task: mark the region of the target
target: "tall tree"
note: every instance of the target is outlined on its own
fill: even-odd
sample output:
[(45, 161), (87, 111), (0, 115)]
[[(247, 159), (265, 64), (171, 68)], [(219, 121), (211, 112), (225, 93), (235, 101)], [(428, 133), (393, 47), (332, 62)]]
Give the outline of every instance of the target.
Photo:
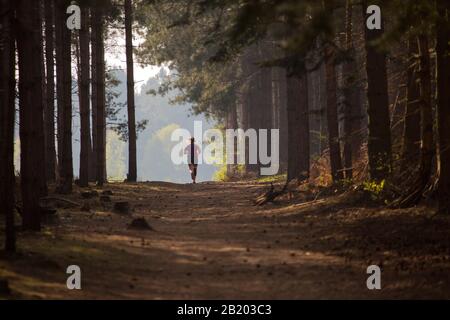
[[(386, 54), (376, 47), (376, 42), (383, 36), (383, 28), (372, 30), (364, 27), (365, 33), (366, 63), (365, 62), (367, 77), (367, 89), (368, 107), (367, 111), (368, 117), (368, 147), (369, 171), (371, 179), (376, 181), (380, 181), (386, 178), (390, 174), (392, 165), (390, 122), (386, 63)], [(367, 2), (363, 1), (362, 9), (364, 20), (365, 22), (366, 16)]]
[(43, 37), (44, 29), (44, 23), (45, 19), (44, 14), (44, 0), (38, 0), (38, 5), (39, 15), (38, 19), (39, 27), (39, 49), (38, 53), (40, 57), (41, 83), (42, 114), (41, 119), (37, 122), (38, 128), (38, 132), (43, 135), (38, 141), (43, 145), (39, 149), (45, 151), (36, 155), (38, 169), (42, 174), (42, 178), (39, 179), (40, 183), (39, 194), (42, 198), (43, 197), (48, 195), (48, 191), (46, 175), (46, 159), (45, 152), (46, 148), (45, 141), (45, 127), (44, 123), (46, 99), (46, 81), (45, 66), (44, 41)]
[(403, 149), (402, 153), (403, 158), (402, 165), (403, 169), (407, 169), (412, 164), (413, 164), (419, 153), (420, 130), (416, 129), (420, 127), (420, 92), (418, 78), (418, 72), (419, 66), (416, 62), (418, 53), (418, 42), (416, 36), (410, 36), (408, 43), (408, 52), (409, 60), (407, 72), (407, 96), (403, 134)]
[(92, 183), (96, 181), (97, 163), (97, 122), (97, 79), (96, 66), (97, 62), (96, 57), (97, 48), (96, 50), (95, 33), (94, 29), (95, 23), (94, 8), (92, 7), (90, 11), (90, 33), (91, 53), (91, 57), (90, 61), (91, 65), (91, 71), (90, 75), (91, 83), (91, 126), (92, 146), (91, 153), (89, 159), (90, 164), (89, 179)]
[(95, 70), (96, 80), (95, 78), (96, 92), (96, 122), (95, 126), (96, 130), (97, 147), (96, 162), (96, 179), (99, 186), (103, 185), (105, 181), (105, 126), (105, 98), (105, 72), (104, 49), (104, 32), (103, 9), (101, 3), (98, 3), (94, 6), (93, 23), (95, 58), (96, 65)]
[(339, 137), (339, 129), (337, 113), (337, 88), (335, 66), (335, 55), (333, 50), (330, 45), (326, 45), (325, 52), (326, 75), (327, 95), (327, 114), (328, 136), (330, 157), (331, 175), (334, 183), (343, 179), (343, 172), (341, 155)]
[(356, 102), (355, 81), (354, 81), (356, 70), (355, 55), (353, 41), (353, 5), (351, 0), (346, 0), (346, 5), (345, 9), (346, 13), (345, 20), (345, 49), (348, 56), (343, 65), (343, 91), (344, 99), (343, 103), (344, 109), (344, 139), (343, 148), (344, 168), (345, 178), (351, 180), (353, 176), (353, 159), (357, 150), (354, 150), (355, 145), (357, 147), (354, 129), (358, 127), (353, 123), (358, 121), (355, 116)]
[(5, 216), (5, 252), (15, 252), (16, 247), (14, 221), (14, 212), (15, 202), (14, 187), (15, 183), (14, 164), (14, 138), (15, 116), (15, 55), (14, 22), (14, 5), (12, 0), (0, 0), (0, 6), (2, 10), (0, 17), (0, 157), (2, 164), (0, 167), (0, 202), (2, 203), (0, 213)]
[(45, 139), (46, 151), (45, 156), (46, 162), (46, 173), (47, 181), (52, 182), (56, 181), (56, 157), (55, 134), (55, 76), (54, 69), (55, 65), (54, 60), (54, 43), (55, 39), (54, 34), (54, 0), (45, 0), (44, 13), (45, 11), (45, 48), (46, 70), (46, 101), (44, 111)]
[(137, 178), (136, 142), (136, 131), (135, 108), (134, 85), (133, 51), (132, 34), (132, 26), (133, 22), (132, 13), (132, 0), (125, 0), (125, 26), (126, 48), (127, 78), (127, 100), (128, 122), (128, 171), (127, 180), (131, 182), (136, 182)]
[(43, 165), (41, 161), (44, 151), (43, 117), (42, 84), (41, 55), (40, 36), (39, 1), (31, 2), (23, 0), (18, 0), (16, 4), (18, 61), (19, 69), (19, 106), (21, 153), (21, 188), (23, 208), (22, 207), (23, 228), (27, 230), (40, 230), (40, 215), (39, 200), (42, 184), (41, 180), (45, 180), (45, 172), (41, 171)]
[(89, 164), (91, 149), (90, 126), (89, 75), (89, 8), (85, 6), (81, 8), (81, 29), (79, 32), (79, 61), (78, 76), (79, 90), (80, 122), (80, 157), (79, 180), (80, 187), (87, 187), (89, 182)]
[(419, 95), (420, 121), (420, 158), (417, 182), (408, 190), (407, 194), (398, 201), (399, 207), (409, 207), (417, 204), (422, 198), (423, 193), (427, 186), (431, 178), (433, 159), (435, 152), (433, 144), (433, 114), (431, 100), (431, 64), (429, 51), (428, 36), (425, 32), (417, 37), (419, 57), (419, 70), (418, 74), (419, 82)]
[(450, 51), (450, 3), (446, 0), (437, 0), (437, 6), (438, 18), (436, 40), (436, 59), (437, 81), (437, 180), (436, 187), (439, 203), (439, 211), (446, 214), (450, 213), (450, 111)]
[(310, 147), (309, 130), (308, 99), (307, 77), (305, 72), (299, 76), (291, 75), (287, 76), (287, 108), (288, 130), (288, 180), (297, 179), (299, 182), (309, 178)]
[(55, 20), (56, 42), (56, 59), (57, 81), (58, 128), (58, 144), (59, 166), (59, 179), (57, 191), (64, 194), (72, 192), (73, 173), (72, 150), (72, 88), (71, 65), (71, 32), (66, 25), (65, 13), (70, 1), (63, 0), (55, 1)]

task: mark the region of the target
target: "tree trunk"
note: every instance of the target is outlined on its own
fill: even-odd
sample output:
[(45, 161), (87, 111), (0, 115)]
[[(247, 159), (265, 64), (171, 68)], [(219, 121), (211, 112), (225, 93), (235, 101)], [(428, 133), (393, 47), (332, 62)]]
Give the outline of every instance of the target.
[(286, 169), (288, 160), (288, 132), (286, 98), (287, 100), (286, 76), (286, 72), (283, 68), (279, 68), (277, 73), (278, 77), (278, 92), (279, 102), (278, 100), (279, 108), (279, 129), (280, 149), (279, 147), (280, 155), (280, 163), (282, 168)]
[(45, 47), (46, 69), (46, 100), (44, 112), (44, 116), (46, 152), (45, 156), (46, 160), (46, 173), (47, 181), (52, 182), (56, 182), (56, 157), (55, 134), (55, 82), (54, 65), (55, 67), (54, 58), (54, 0), (45, 0)]
[(346, 0), (346, 11), (345, 34), (345, 46), (348, 56), (348, 60), (343, 65), (343, 75), (344, 115), (344, 145), (343, 149), (345, 178), (349, 180), (353, 179), (353, 157), (356, 152), (352, 149), (356, 146), (354, 142), (356, 137), (354, 130), (355, 126), (354, 124), (357, 120), (355, 116), (356, 102), (355, 95), (356, 93), (354, 88), (355, 84), (354, 78), (356, 73), (355, 67), (353, 42), (352, 5), (351, 0)]
[(402, 165), (403, 171), (415, 163), (419, 152), (420, 130), (416, 130), (420, 127), (420, 90), (418, 81), (418, 74), (415, 59), (418, 53), (418, 43), (416, 37), (412, 37), (408, 41), (409, 60), (407, 74), (407, 100), (406, 105), (403, 135), (403, 147), (402, 154), (403, 158)]
[[(368, 108), (367, 112), (368, 116), (368, 147), (369, 169), (370, 177), (375, 181), (380, 181), (386, 178), (391, 172), (392, 165), (391, 152), (391, 140), (389, 110), (388, 90), (387, 85), (386, 54), (378, 50), (373, 43), (383, 35), (383, 29), (379, 30), (370, 30), (364, 27), (365, 33), (366, 63)], [(366, 17), (366, 11), (367, 5), (363, 1), (363, 17)]]
[(96, 135), (97, 143), (96, 166), (96, 171), (97, 185), (102, 186), (105, 181), (105, 135), (105, 72), (104, 49), (104, 37), (103, 33), (104, 31), (103, 12), (101, 5), (97, 4), (94, 9), (94, 26), (95, 50), (96, 70), (95, 68), (96, 80)]
[(432, 168), (433, 158), (435, 151), (433, 147), (433, 114), (431, 102), (431, 66), (427, 34), (422, 34), (418, 36), (419, 58), (419, 73), (418, 71), (420, 93), (419, 97), (420, 119), (420, 157), (418, 177), (417, 181), (403, 198), (398, 201), (399, 207), (410, 207), (419, 203), (430, 180)]
[(309, 170), (310, 154), (309, 150), (310, 146), (309, 135), (308, 95), (306, 76), (304, 73), (301, 77), (291, 76), (287, 77), (287, 107), (288, 129), (288, 180), (297, 179), (299, 183), (309, 178)]
[(43, 197), (48, 195), (48, 191), (46, 175), (46, 161), (45, 152), (46, 148), (45, 137), (45, 129), (44, 122), (46, 99), (45, 66), (45, 59), (43, 47), (44, 39), (43, 41), (44, 21), (44, 13), (43, 0), (38, 0), (38, 9), (39, 17), (38, 15), (39, 33), (39, 49), (38, 53), (40, 58), (41, 82), (42, 113), (40, 119), (37, 124), (38, 126), (38, 131), (42, 136), (38, 141), (43, 145), (39, 147), (39, 150), (44, 150), (37, 155), (38, 160), (37, 160), (39, 168), (38, 170), (42, 173), (42, 178), (39, 178), (40, 183), (39, 194), (42, 198)]
[(15, 252), (16, 248), (14, 221), (15, 196), (14, 193), (15, 188), (14, 157), (14, 139), (15, 117), (15, 59), (14, 18), (14, 6), (12, 0), (0, 0), (0, 6), (2, 9), (2, 14), (0, 17), (0, 116), (0, 159), (2, 159), (2, 164), (0, 167), (0, 196), (1, 208), (0, 215), (5, 215), (5, 251), (9, 253)]
[(97, 62), (96, 55), (96, 47), (94, 27), (95, 25), (94, 14), (94, 10), (90, 9), (90, 23), (91, 57), (91, 106), (92, 142), (92, 147), (91, 152), (89, 157), (90, 165), (90, 181), (95, 183), (97, 176), (97, 152), (98, 154), (97, 145), (97, 79), (96, 66)]
[(328, 45), (326, 49), (326, 73), (327, 95), (327, 120), (329, 144), (330, 160), (331, 172), (333, 183), (343, 179), (343, 172), (339, 138), (339, 127), (337, 115), (337, 91), (334, 52)]
[(87, 7), (83, 7), (81, 13), (81, 24), (82, 28), (79, 32), (79, 60), (78, 77), (80, 117), (80, 157), (79, 180), (80, 187), (87, 187), (89, 180), (89, 165), (91, 145), (90, 132), (89, 82), (89, 10)]
[(44, 153), (42, 86), (42, 75), (40, 59), (40, 39), (39, 2), (35, 1), (31, 2), (23, 0), (18, 0), (16, 4), (18, 61), (19, 69), (19, 106), (21, 153), (21, 173), (22, 213), (22, 223), (25, 230), (40, 231), (39, 192), (42, 185), (41, 179), (45, 179), (45, 172), (40, 171), (44, 163), (40, 163), (41, 153)]
[(131, 0), (125, 0), (125, 22), (126, 52), (127, 74), (127, 100), (128, 122), (128, 150), (129, 152), (128, 156), (129, 164), (127, 180), (131, 182), (136, 182), (137, 178), (136, 142), (135, 108), (134, 85), (133, 56), (132, 31), (132, 5)]
[[(238, 126), (237, 121), (237, 110), (238, 102), (230, 107), (227, 114), (226, 125), (226, 129), (231, 129), (235, 130)], [(237, 162), (237, 158), (236, 147), (237, 149), (236, 138), (233, 144), (233, 155), (232, 164), (227, 164), (227, 176), (230, 177), (234, 177), (235, 173), (235, 170)]]
[(420, 170), (421, 182), (424, 189), (430, 178), (431, 174), (433, 157), (435, 153), (433, 145), (433, 114), (431, 102), (431, 66), (428, 41), (427, 35), (423, 34), (418, 37), (420, 61), (419, 79), (420, 99), (421, 136), (420, 155)]
[(72, 192), (73, 173), (72, 154), (72, 90), (71, 63), (71, 31), (66, 27), (65, 14), (69, 1), (59, 1), (55, 3), (56, 19), (56, 58), (57, 80), (58, 120), (58, 148), (62, 149), (58, 151), (59, 157), (59, 179), (57, 191), (64, 194)]
[(439, 204), (439, 212), (449, 214), (450, 212), (450, 110), (450, 43), (450, 23), (449, 19), (450, 11), (450, 4), (445, 0), (437, 0), (437, 11), (439, 15), (439, 20), (437, 26), (436, 48), (437, 90), (437, 177), (436, 188)]

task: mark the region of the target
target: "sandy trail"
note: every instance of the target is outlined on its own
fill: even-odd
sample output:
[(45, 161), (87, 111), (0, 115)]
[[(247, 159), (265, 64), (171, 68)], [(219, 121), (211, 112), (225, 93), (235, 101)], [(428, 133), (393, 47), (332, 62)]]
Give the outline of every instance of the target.
[[(83, 200), (78, 191), (68, 198), (79, 203), (88, 202), (91, 209), (89, 213), (76, 208), (58, 208), (59, 221), (47, 224), (42, 235), (20, 233), (19, 241), (20, 255), (12, 260), (0, 259), (0, 278), (8, 279), (14, 298), (91, 299), (288, 299), (311, 298), (449, 298), (450, 242), (448, 235), (450, 220), (446, 217), (427, 219), (427, 213), (420, 210), (384, 210), (343, 204), (331, 198), (313, 205), (301, 206), (299, 198), (295, 203), (283, 198), (277, 203), (255, 208), (251, 200), (266, 187), (257, 183), (203, 183), (195, 185), (183, 185), (158, 182), (133, 184), (110, 184), (104, 188), (112, 191), (111, 201), (128, 200), (134, 209), (131, 215), (123, 215), (112, 212), (112, 203), (101, 203), (98, 198)], [(382, 268), (382, 291), (369, 291), (366, 286), (366, 267), (371, 264), (379, 264)], [(82, 290), (67, 290), (65, 269), (71, 264), (80, 265), (82, 272)], [(133, 217), (144, 217), (155, 230), (151, 231), (129, 230), (127, 227)]]

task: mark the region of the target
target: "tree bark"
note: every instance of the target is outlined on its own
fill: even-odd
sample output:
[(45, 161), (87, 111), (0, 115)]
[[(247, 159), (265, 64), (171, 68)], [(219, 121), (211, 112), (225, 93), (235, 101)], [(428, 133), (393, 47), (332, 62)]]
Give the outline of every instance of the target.
[(420, 90), (418, 80), (418, 74), (415, 60), (418, 53), (418, 43), (416, 37), (412, 37), (408, 41), (409, 60), (407, 74), (407, 97), (403, 135), (403, 147), (402, 154), (403, 158), (402, 165), (403, 170), (405, 170), (416, 162), (415, 162), (419, 153), (420, 130), (416, 129), (420, 127)]
[(91, 153), (89, 158), (90, 162), (90, 181), (95, 183), (97, 174), (97, 152), (98, 154), (97, 145), (97, 79), (96, 66), (97, 62), (96, 55), (96, 47), (94, 27), (95, 26), (94, 13), (94, 9), (90, 9), (90, 26), (91, 54), (91, 77), (91, 106), (92, 142), (92, 146)]
[(353, 37), (352, 10), (353, 10), (351, 0), (346, 0), (346, 11), (345, 34), (345, 49), (347, 50), (348, 58), (343, 65), (343, 78), (344, 86), (343, 90), (344, 100), (344, 143), (343, 150), (345, 178), (349, 180), (353, 179), (353, 159), (357, 150), (354, 150), (355, 144), (356, 136), (354, 128), (359, 127), (354, 124), (357, 120), (355, 116), (356, 102), (356, 93), (354, 87), (355, 83), (354, 79), (356, 72), (354, 57)]
[(423, 188), (424, 189), (431, 176), (433, 156), (436, 154), (433, 145), (433, 114), (431, 100), (432, 93), (431, 76), (431, 64), (429, 51), (428, 36), (424, 34), (418, 36), (420, 63), (419, 76), (420, 100), (419, 104), (420, 104), (421, 131), (420, 160), (420, 166), (419, 170), (421, 178), (420, 178)]
[(5, 215), (5, 251), (9, 253), (15, 252), (16, 248), (14, 221), (14, 217), (15, 197), (14, 192), (15, 188), (14, 157), (14, 140), (15, 118), (15, 54), (14, 23), (14, 6), (12, 0), (0, 0), (0, 6), (2, 9), (2, 14), (0, 17), (0, 116), (0, 158), (2, 161), (0, 168), (0, 200), (1, 204), (0, 211), (0, 215)]
[[(364, 27), (365, 33), (366, 61), (368, 110), (367, 109), (368, 118), (368, 147), (369, 171), (371, 179), (375, 181), (380, 181), (386, 178), (391, 172), (392, 164), (390, 123), (386, 63), (386, 55), (375, 47), (374, 42), (380, 38), (383, 34), (383, 29), (379, 30), (370, 30)], [(362, 7), (363, 13), (363, 17), (366, 17), (366, 11), (367, 6), (364, 0)]]
[(425, 34), (420, 34), (417, 39), (419, 51), (419, 70), (418, 74), (419, 82), (419, 92), (420, 124), (420, 157), (418, 177), (417, 182), (408, 190), (407, 194), (398, 201), (398, 206), (403, 208), (413, 206), (419, 203), (430, 180), (432, 171), (433, 157), (435, 153), (433, 145), (433, 114), (431, 102), (431, 66), (428, 41), (428, 36)]
[(299, 77), (295, 76), (287, 76), (287, 107), (288, 129), (288, 180), (297, 179), (299, 183), (309, 178), (310, 147), (309, 134), (308, 96), (308, 91), (307, 87), (306, 74), (304, 74)]
[(22, 223), (25, 230), (40, 231), (39, 197), (42, 184), (41, 179), (45, 180), (45, 172), (41, 171), (44, 165), (41, 161), (41, 153), (44, 153), (42, 86), (42, 75), (40, 59), (40, 40), (39, 1), (31, 1), (20, 0), (16, 2), (18, 64), (19, 66), (19, 106), (21, 153), (21, 173), (22, 213)]
[(287, 110), (286, 101), (287, 97), (286, 76), (286, 71), (280, 67), (277, 72), (278, 78), (278, 92), (279, 102), (278, 100), (279, 108), (279, 126), (280, 134), (279, 132), (280, 142), (280, 149), (279, 147), (280, 155), (280, 163), (282, 168), (286, 169), (288, 160), (288, 137)]
[(438, 199), (440, 213), (450, 214), (450, 114), (449, 110), (450, 106), (450, 36), (450, 23), (449, 19), (450, 11), (450, 4), (445, 0), (437, 0), (437, 11), (439, 15), (437, 26), (436, 46), (437, 92), (437, 177), (436, 188)]
[(326, 73), (327, 95), (327, 116), (328, 136), (330, 156), (331, 175), (334, 183), (343, 179), (343, 171), (339, 138), (339, 127), (337, 113), (337, 91), (334, 52), (328, 45), (326, 48)]
[(64, 194), (72, 192), (73, 173), (72, 154), (72, 83), (71, 70), (71, 32), (66, 26), (65, 14), (69, 1), (62, 0), (55, 3), (56, 53), (57, 87), (58, 117), (58, 148), (62, 149), (58, 151), (59, 159), (59, 178), (57, 192)]
[(54, 34), (54, 0), (45, 0), (45, 48), (46, 70), (46, 102), (44, 112), (45, 138), (46, 148), (46, 152), (45, 156), (46, 160), (46, 173), (47, 181), (52, 182), (56, 182), (56, 157), (55, 134), (55, 76), (54, 69), (55, 65), (54, 60), (54, 43), (55, 39)]
[(38, 127), (38, 131), (42, 136), (38, 141), (43, 145), (39, 147), (39, 150), (44, 150), (36, 156), (38, 159), (39, 172), (43, 173), (42, 174), (42, 178), (39, 178), (40, 184), (39, 191), (39, 195), (43, 197), (48, 195), (48, 191), (46, 175), (46, 161), (45, 152), (46, 148), (45, 137), (45, 129), (44, 122), (46, 99), (45, 64), (45, 59), (43, 47), (44, 47), (43, 33), (44, 29), (44, 13), (43, 0), (38, 0), (38, 11), (39, 39), (38, 37), (39, 45), (39, 49), (38, 53), (40, 58), (41, 82), (42, 113), (40, 119), (37, 123)]
[(98, 186), (103, 186), (105, 179), (105, 138), (104, 134), (105, 128), (105, 73), (104, 50), (104, 38), (103, 31), (104, 33), (103, 10), (100, 4), (97, 4), (94, 9), (94, 25), (95, 51), (96, 69), (95, 67), (96, 81), (96, 137), (97, 141), (96, 168), (96, 176)]
[(89, 182), (89, 165), (91, 145), (90, 132), (89, 81), (89, 10), (86, 6), (81, 9), (81, 29), (79, 32), (79, 62), (80, 60), (78, 71), (79, 96), (80, 118), (80, 157), (79, 180), (80, 187), (87, 187)]
[(132, 29), (132, 25), (133, 21), (132, 16), (132, 5), (131, 0), (125, 0), (125, 26), (126, 48), (127, 76), (127, 100), (128, 122), (128, 173), (127, 180), (131, 182), (136, 182), (137, 178), (136, 139), (135, 110), (134, 83), (133, 58)]

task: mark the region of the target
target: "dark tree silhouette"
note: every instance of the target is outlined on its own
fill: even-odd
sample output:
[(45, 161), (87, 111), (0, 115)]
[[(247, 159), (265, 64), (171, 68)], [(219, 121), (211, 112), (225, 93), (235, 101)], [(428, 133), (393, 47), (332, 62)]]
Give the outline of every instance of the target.
[(27, 230), (40, 230), (40, 213), (39, 200), (45, 174), (42, 161), (44, 151), (43, 112), (41, 56), (40, 29), (39, 1), (32, 2), (21, 0), (16, 2), (16, 8), (17, 26), (16, 30), (19, 72), (19, 104), (20, 126), (21, 156), (21, 174), (22, 208), (23, 228)]
[(15, 102), (15, 50), (14, 27), (14, 4), (12, 0), (0, 0), (0, 6), (2, 13), (0, 16), (0, 157), (2, 164), (0, 167), (0, 199), (1, 204), (0, 215), (4, 215), (5, 219), (5, 252), (15, 252), (16, 247), (14, 221), (15, 194), (14, 193), (15, 178), (13, 157), (14, 153)]

